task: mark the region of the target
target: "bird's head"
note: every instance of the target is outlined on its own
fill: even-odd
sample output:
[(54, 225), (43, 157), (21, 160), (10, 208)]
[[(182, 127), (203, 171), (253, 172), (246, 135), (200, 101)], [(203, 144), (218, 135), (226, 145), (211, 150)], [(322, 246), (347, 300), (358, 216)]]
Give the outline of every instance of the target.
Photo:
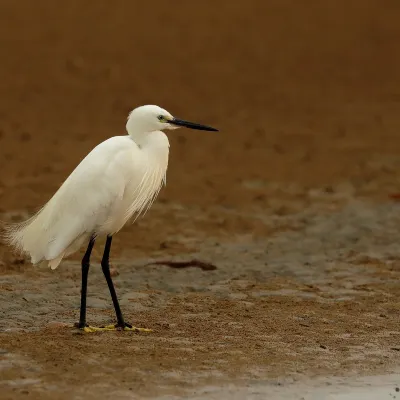
[(218, 130), (209, 126), (194, 123), (173, 117), (167, 110), (155, 105), (146, 105), (135, 108), (129, 115), (126, 126), (128, 133), (146, 133), (156, 131), (161, 131), (167, 129), (175, 129), (181, 127), (186, 127), (192, 129), (211, 131), (218, 131)]

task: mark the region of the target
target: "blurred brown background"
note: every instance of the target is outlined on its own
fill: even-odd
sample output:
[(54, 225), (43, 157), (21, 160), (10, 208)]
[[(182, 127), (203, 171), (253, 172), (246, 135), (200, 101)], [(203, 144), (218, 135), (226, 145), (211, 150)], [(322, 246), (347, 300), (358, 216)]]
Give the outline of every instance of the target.
[(396, 0), (342, 1), (249, 0), (232, 2), (211, 0), (163, 2), (115, 1), (49, 1), (3, 0), (0, 5), (0, 211), (24, 208), (34, 210), (47, 200), (85, 154), (96, 144), (107, 137), (124, 133), (127, 114), (135, 106), (148, 103), (158, 104), (180, 117), (217, 126), (221, 132), (216, 134), (180, 131), (171, 134), (171, 157), (167, 188), (162, 191), (161, 198), (185, 204), (205, 205), (217, 202), (227, 206), (269, 206), (265, 190), (249, 192), (242, 184), (244, 180), (262, 179), (275, 182), (295, 182), (308, 186), (333, 184), (344, 177), (352, 179), (358, 191), (374, 178), (380, 188), (399, 184), (396, 171), (377, 171), (368, 164), (374, 156), (397, 154), (400, 150), (399, 130), (400, 126), (400, 5)]
[[(159, 397), (182, 394), (186, 400), (192, 387), (214, 384), (218, 386), (242, 384), (259, 394), (263, 384), (270, 382), (274, 393), (301, 378), (319, 376), (346, 375), (373, 374), (391, 371), (398, 363), (400, 263), (398, 209), (387, 197), (400, 191), (400, 0), (293, 0), (201, 1), (1, 0), (0, 11), (0, 220), (23, 219), (46, 202), (78, 163), (99, 142), (111, 136), (124, 134), (128, 112), (138, 105), (156, 103), (178, 117), (215, 126), (221, 132), (171, 131), (171, 150), (167, 184), (146, 217), (126, 227), (113, 239), (112, 258), (114, 281), (127, 321), (155, 330), (151, 335), (132, 335), (126, 331), (82, 336), (69, 327), (78, 319), (80, 292), (79, 253), (68, 259), (55, 271), (33, 267), (0, 243), (0, 360), (2, 364), (0, 390), (4, 399), (54, 400)], [(101, 242), (95, 244), (89, 281), (88, 322), (94, 325), (114, 322), (111, 301), (98, 262), (102, 252)], [(203, 257), (217, 266), (212, 272), (191, 268), (177, 270), (147, 263), (150, 259)], [(233, 392), (212, 398), (229, 399), (237, 392)], [(301, 398), (294, 384), (292, 398)]]

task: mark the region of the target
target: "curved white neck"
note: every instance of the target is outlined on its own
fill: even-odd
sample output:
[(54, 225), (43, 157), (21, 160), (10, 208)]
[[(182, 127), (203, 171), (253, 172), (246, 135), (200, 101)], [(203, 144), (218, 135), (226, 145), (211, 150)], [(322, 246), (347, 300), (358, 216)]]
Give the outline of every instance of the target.
[(141, 145), (150, 131), (145, 129), (147, 128), (146, 127), (136, 121), (132, 118), (129, 118), (127, 122), (126, 127), (127, 132), (132, 139), (139, 145)]

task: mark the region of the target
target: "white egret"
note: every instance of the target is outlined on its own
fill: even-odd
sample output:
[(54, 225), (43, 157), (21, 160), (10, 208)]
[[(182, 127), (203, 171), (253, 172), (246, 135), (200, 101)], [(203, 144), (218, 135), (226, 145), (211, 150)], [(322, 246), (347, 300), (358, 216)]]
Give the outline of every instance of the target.
[[(133, 217), (137, 217), (145, 213), (155, 199), (165, 181), (169, 155), (169, 141), (163, 130), (181, 127), (209, 131), (217, 131), (217, 129), (175, 118), (169, 112), (155, 105), (145, 105), (135, 109), (129, 114), (126, 126), (127, 135), (111, 137), (98, 145), (84, 158), (49, 201), (33, 216), (25, 222), (5, 225), (5, 239), (14, 248), (30, 257), (32, 264), (47, 262), (51, 269), (57, 268), (63, 258), (79, 250), (86, 240), (89, 244), (82, 260), (82, 278), (80, 316), (78, 327), (86, 331), (119, 329), (139, 331), (146, 329), (133, 327), (124, 320), (112, 280), (109, 267), (109, 256), (113, 236)], [(106, 242), (101, 264), (110, 292), (116, 314), (117, 324), (101, 328), (90, 327), (86, 322), (86, 307), (87, 281), (90, 263), (90, 257), (96, 238), (102, 235), (106, 235)]]

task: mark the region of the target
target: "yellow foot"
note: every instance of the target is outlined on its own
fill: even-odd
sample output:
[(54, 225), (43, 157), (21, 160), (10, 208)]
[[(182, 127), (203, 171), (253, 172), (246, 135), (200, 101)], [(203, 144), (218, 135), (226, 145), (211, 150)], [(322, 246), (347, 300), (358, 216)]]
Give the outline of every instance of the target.
[(136, 332), (152, 332), (152, 330), (150, 329), (144, 328), (140, 328), (136, 327), (126, 324), (123, 328), (117, 325), (118, 324), (112, 324), (114, 325), (109, 325), (102, 327), (85, 326), (84, 328), (81, 328), (84, 332), (89, 333), (97, 332), (112, 331), (120, 330)]
[(109, 330), (120, 330), (138, 332), (152, 332), (152, 329), (142, 328), (133, 326), (129, 324), (126, 324), (122, 327), (117, 324), (113, 324), (115, 325), (108, 325), (104, 327), (104, 329)]

